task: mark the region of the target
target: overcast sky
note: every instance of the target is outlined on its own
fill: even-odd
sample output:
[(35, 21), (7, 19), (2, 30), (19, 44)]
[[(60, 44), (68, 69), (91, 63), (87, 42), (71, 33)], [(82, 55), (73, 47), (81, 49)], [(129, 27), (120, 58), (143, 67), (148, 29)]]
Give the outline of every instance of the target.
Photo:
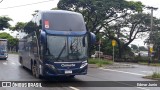
[[(153, 14), (154, 17), (160, 18), (160, 0), (126, 0), (129, 1), (141, 1), (144, 5), (148, 6), (152, 6), (158, 8), (158, 10), (154, 11)], [(132, 42), (132, 44), (135, 44), (140, 46), (144, 45), (144, 42), (143, 42), (147, 37), (148, 36), (145, 37), (141, 39), (137, 39)], [(146, 9), (144, 12), (149, 13), (152, 11)], [(145, 44), (145, 46), (146, 46), (146, 45)]]
[[(56, 7), (59, 0), (3, 0), (2, 4), (1, 2), (0, 5), (0, 16), (4, 15), (5, 17), (5, 15), (13, 19), (12, 23), (11, 21), (10, 23), (13, 25), (18, 22), (26, 22), (32, 19), (32, 14), (33, 14), (35, 10), (50, 10), (52, 8)], [(20, 7), (14, 7), (16, 6), (22, 6)], [(40, 3), (38, 4), (33, 4), (35, 3)], [(28, 5), (28, 4), (32, 4), (33, 5)], [(24, 6), (25, 5), (27, 6)], [(13, 8), (10, 8), (11, 7)]]
[[(58, 4), (59, 0), (2, 0), (4, 1), (0, 3), (0, 16), (6, 16), (10, 17), (13, 21), (12, 21), (9, 23), (13, 26), (18, 22), (27, 22), (31, 20), (32, 18), (32, 14), (33, 14), (35, 10), (49, 10), (55, 7), (57, 7), (57, 2)], [(12, 32), (8, 30), (7, 30), (3, 32), (8, 32), (12, 34), (13, 37), (14, 35), (14, 38), (17, 34), (17, 32)], [(35, 3), (39, 3), (40, 4), (35, 4)], [(32, 4), (33, 5), (28, 5), (28, 4)]]
[[(59, 0), (3, 0), (2, 4), (1, 2), (0, 5), (0, 16), (4, 15), (5, 17), (5, 15), (13, 19), (13, 20), (11, 23), (10, 21), (11, 25), (15, 25), (18, 22), (26, 22), (31, 20), (32, 18), (32, 14), (33, 14), (35, 10), (50, 10), (52, 8), (56, 7)], [(160, 18), (160, 0), (127, 0), (130, 1), (141, 1), (144, 5), (158, 7), (159, 9), (155, 11), (154, 12), (153, 16), (155, 16), (159, 18)], [(145, 39), (143, 38), (144, 39), (139, 39), (134, 41), (133, 43), (137, 44), (138, 45), (144, 45), (143, 40)], [(30, 4), (34, 3), (38, 3), (36, 2), (42, 2), (44, 3), (35, 4), (21, 7), (9, 8), (7, 7), (12, 7), (17, 6)], [(150, 13), (150, 11), (148, 10), (144, 11)]]

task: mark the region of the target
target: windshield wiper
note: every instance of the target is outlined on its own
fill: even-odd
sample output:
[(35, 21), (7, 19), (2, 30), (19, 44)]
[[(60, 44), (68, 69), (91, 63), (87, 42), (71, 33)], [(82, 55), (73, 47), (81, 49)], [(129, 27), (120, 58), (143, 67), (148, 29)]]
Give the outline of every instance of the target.
[(58, 61), (58, 60), (62, 54), (66, 46), (66, 44), (65, 44), (62, 49), (57, 58), (56, 61)]

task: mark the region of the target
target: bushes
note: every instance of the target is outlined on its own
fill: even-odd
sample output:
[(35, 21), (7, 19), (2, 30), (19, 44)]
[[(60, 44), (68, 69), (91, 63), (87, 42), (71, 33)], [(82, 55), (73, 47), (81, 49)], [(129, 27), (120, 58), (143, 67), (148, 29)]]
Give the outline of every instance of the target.
[(149, 58), (150, 57), (144, 56), (136, 56), (134, 59), (138, 62), (148, 62)]
[(101, 59), (97, 58), (94, 59), (90, 58), (89, 60), (89, 64), (95, 64), (99, 67), (103, 66), (104, 65), (113, 64), (113, 62), (105, 59)]

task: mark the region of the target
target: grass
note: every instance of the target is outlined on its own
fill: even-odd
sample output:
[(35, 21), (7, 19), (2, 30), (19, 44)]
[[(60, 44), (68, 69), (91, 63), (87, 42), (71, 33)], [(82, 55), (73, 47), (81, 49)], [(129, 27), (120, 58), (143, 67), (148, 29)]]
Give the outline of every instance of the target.
[(94, 58), (96, 59), (90, 58), (89, 60), (89, 64), (95, 64), (99, 67), (101, 67), (105, 65), (113, 64), (113, 62), (105, 59)]
[[(160, 63), (150, 63), (149, 65), (152, 66), (160, 66)], [(148, 62), (138, 62), (139, 64), (144, 65), (148, 65), (148, 64)]]
[(160, 80), (160, 72), (153, 72), (153, 74), (149, 76), (145, 76), (144, 78), (157, 80)]
[(160, 78), (160, 73), (159, 72), (155, 72), (152, 74), (152, 78)]
[(7, 52), (10, 54), (20, 54), (17, 52)]

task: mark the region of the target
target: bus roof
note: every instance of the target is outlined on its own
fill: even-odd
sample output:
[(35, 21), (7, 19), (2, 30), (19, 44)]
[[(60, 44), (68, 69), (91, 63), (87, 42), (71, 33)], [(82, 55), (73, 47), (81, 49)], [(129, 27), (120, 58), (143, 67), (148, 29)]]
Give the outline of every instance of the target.
[(76, 12), (64, 10), (48, 10), (44, 11), (38, 11), (43, 14), (46, 13), (55, 13), (64, 14), (62, 13), (71, 14), (76, 14), (81, 15), (81, 14)]

